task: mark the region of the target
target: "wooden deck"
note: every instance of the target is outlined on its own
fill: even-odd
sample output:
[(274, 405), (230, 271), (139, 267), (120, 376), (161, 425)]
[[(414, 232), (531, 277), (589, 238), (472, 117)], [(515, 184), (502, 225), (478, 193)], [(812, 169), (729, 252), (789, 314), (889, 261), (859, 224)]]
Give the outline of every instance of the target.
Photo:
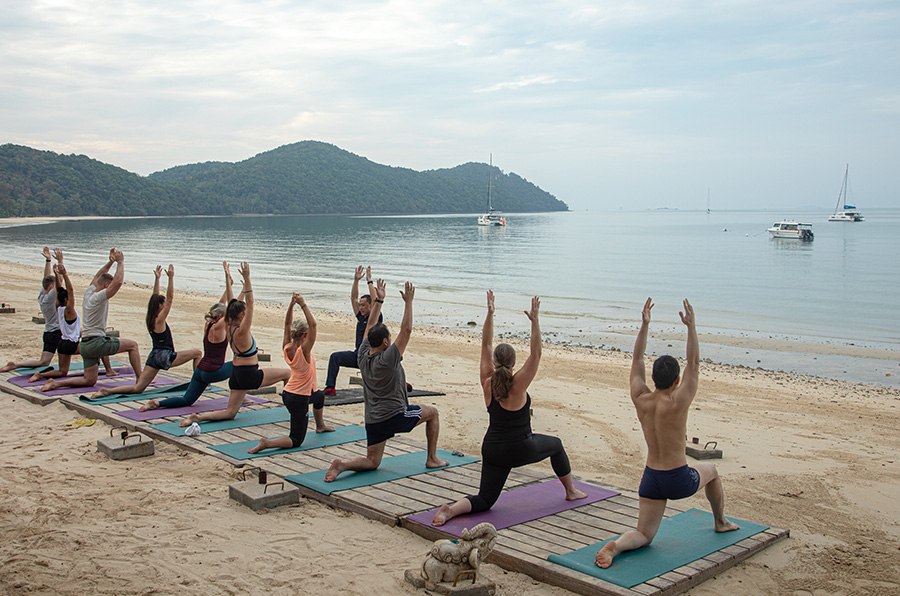
[[(638, 502), (636, 493), (592, 480), (585, 480), (592, 484), (619, 491), (620, 495), (499, 531), (499, 539), (489, 561), (507, 569), (524, 573), (537, 580), (582, 594), (614, 594), (619, 595), (676, 594), (689, 589), (733, 566), (757, 552), (789, 536), (789, 530), (772, 528), (689, 564), (627, 589), (548, 562), (549, 554), (560, 554), (592, 544), (634, 528), (637, 522)], [(447, 537), (441, 530), (406, 521), (405, 517), (477, 492), (481, 466), (479, 462), (370, 486), (325, 495), (302, 486), (298, 487), (304, 496), (391, 525), (399, 525), (430, 540)], [(333, 459), (365, 455), (365, 441), (246, 460), (237, 460), (211, 450), (207, 446), (288, 434), (288, 422), (206, 433), (194, 438), (170, 435), (153, 429), (149, 422), (137, 422), (118, 415), (121, 411), (138, 407), (140, 401), (100, 405), (81, 402), (76, 394), (44, 399), (44, 404), (57, 400), (87, 416), (103, 420), (114, 426), (123, 426), (188, 450), (219, 458), (237, 466), (260, 467), (270, 473), (283, 476), (325, 469)], [(551, 478), (527, 468), (512, 470), (505, 490)], [(388, 442), (385, 457), (423, 450), (424, 445), (404, 437), (396, 437)], [(0, 389), (38, 403), (43, 403), (25, 394), (34, 392), (4, 382), (9, 375), (0, 375)], [(337, 409), (328, 407), (326, 411), (327, 420), (341, 424), (361, 423), (358, 419), (350, 420)], [(244, 410), (279, 407), (281, 402), (272, 395), (274, 401), (246, 406)], [(667, 516), (681, 512), (681, 507), (669, 505)], [(151, 421), (155, 423), (179, 420), (171, 417)], [(219, 397), (223, 394), (207, 393), (201, 399)]]

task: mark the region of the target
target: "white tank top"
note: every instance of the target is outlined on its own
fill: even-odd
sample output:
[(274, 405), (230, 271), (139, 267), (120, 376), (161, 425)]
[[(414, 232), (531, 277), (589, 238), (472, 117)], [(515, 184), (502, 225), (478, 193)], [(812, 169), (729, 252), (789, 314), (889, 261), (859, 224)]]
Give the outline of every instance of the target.
[(76, 343), (80, 342), (81, 328), (81, 321), (76, 311), (76, 318), (73, 324), (69, 324), (65, 319), (65, 307), (58, 307), (57, 311), (60, 331), (63, 339)]

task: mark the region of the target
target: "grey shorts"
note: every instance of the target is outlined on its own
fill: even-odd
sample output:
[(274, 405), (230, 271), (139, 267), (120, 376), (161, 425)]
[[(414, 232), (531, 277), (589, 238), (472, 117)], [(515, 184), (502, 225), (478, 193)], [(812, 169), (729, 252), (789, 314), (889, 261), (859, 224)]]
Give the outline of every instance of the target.
[(99, 366), (100, 360), (103, 356), (109, 356), (118, 353), (120, 345), (118, 338), (106, 336), (95, 336), (88, 338), (83, 338), (81, 342), (81, 354), (84, 364), (85, 370), (94, 366)]
[(155, 348), (148, 355), (145, 365), (160, 370), (169, 370), (177, 355), (175, 351), (167, 349)]

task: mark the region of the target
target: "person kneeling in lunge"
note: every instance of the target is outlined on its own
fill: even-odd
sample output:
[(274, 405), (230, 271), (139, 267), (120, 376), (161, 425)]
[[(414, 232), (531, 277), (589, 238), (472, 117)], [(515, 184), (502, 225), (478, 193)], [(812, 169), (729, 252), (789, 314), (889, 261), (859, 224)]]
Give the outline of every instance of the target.
[(684, 311), (679, 314), (688, 331), (686, 351), (687, 360), (683, 375), (679, 381), (679, 364), (674, 357), (667, 355), (661, 356), (654, 361), (652, 376), (656, 388), (651, 391), (646, 384), (644, 358), (653, 303), (649, 297), (642, 310), (642, 324), (635, 343), (630, 376), (630, 393), (648, 448), (647, 462), (639, 488), (639, 512), (637, 529), (626, 532), (619, 538), (604, 545), (594, 558), (598, 567), (607, 568), (612, 564), (614, 557), (623, 552), (640, 548), (651, 543), (657, 532), (665, 512), (667, 499), (681, 499), (693, 496), (702, 486), (713, 511), (715, 532), (736, 531), (739, 527), (724, 517), (724, 490), (714, 464), (700, 463), (693, 468), (687, 466), (684, 441), (688, 411), (698, 389), (700, 356), (694, 311), (687, 299), (683, 301)]
[[(283, 449), (299, 447), (303, 442), (307, 433), (309, 404), (312, 400), (317, 433), (334, 432), (334, 428), (324, 422), (324, 391), (317, 390), (316, 363), (312, 353), (317, 334), (317, 323), (304, 297), (296, 291), (292, 296), (284, 321), (283, 356), (291, 371), (291, 377), (285, 384), (282, 394), (283, 401), (290, 414), (290, 431), (288, 437), (272, 438), (261, 438), (257, 446), (247, 451), (252, 454), (268, 448), (279, 448)], [(299, 305), (305, 316), (305, 321), (292, 321), (294, 305)]]
[(536, 296), (532, 298), (530, 311), (524, 311), (531, 323), (530, 354), (520, 370), (513, 373), (516, 357), (515, 351), (510, 345), (502, 343), (493, 348), (494, 295), (492, 291), (487, 291), (487, 313), (483, 328), (480, 367), (480, 380), (490, 423), (482, 443), (482, 467), (479, 494), (461, 499), (450, 505), (443, 504), (433, 518), (432, 525), (439, 526), (460, 515), (488, 510), (496, 503), (512, 468), (539, 462), (549, 457), (553, 470), (564, 488), (566, 500), (577, 500), (587, 497), (585, 493), (574, 487), (570, 464), (561, 440), (555, 437), (533, 433), (530, 425), (531, 397), (526, 390), (536, 375), (542, 353), (542, 346), (539, 319), (540, 299)]
[[(424, 421), (426, 425), (427, 452), (426, 467), (435, 468), (446, 466), (448, 462), (438, 459), (436, 452), (439, 432), (438, 409), (428, 405), (409, 405), (405, 375), (401, 362), (412, 331), (412, 308), (415, 289), (412, 283), (406, 282), (404, 291), (400, 292), (405, 304), (401, 327), (395, 341), (391, 343), (390, 330), (382, 323), (377, 323), (386, 294), (384, 281), (379, 279), (377, 284), (367, 283), (373, 305), (369, 315), (365, 338), (359, 348), (358, 361), (363, 381), (364, 393), (365, 424), (368, 448), (366, 456), (347, 460), (334, 459), (324, 478), (326, 482), (334, 481), (341, 472), (374, 470), (380, 465), (384, 452), (386, 441), (398, 433), (407, 433)], [(367, 278), (372, 274), (367, 268)]]

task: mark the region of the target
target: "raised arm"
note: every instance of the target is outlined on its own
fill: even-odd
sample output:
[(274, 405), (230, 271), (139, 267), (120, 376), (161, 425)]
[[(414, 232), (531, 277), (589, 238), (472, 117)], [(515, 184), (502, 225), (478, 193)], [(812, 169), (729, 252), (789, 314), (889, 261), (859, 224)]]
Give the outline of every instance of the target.
[(487, 290), (487, 313), (483, 324), (481, 348), (480, 369), (480, 381), (483, 386), (485, 381), (492, 376), (494, 371), (493, 358), (493, 329), (494, 307), (494, 295), (492, 290)]
[(241, 296), (246, 304), (245, 314), (240, 326), (240, 330), (249, 330), (252, 324), (253, 313), (254, 305), (253, 292), (251, 284), (250, 266), (248, 262), (242, 261), (239, 268), (239, 272), (242, 278), (243, 286)]
[(162, 269), (161, 265), (157, 265), (154, 270), (154, 284), (152, 292), (153, 295), (160, 294), (160, 282), (163, 269)]
[(531, 322), (530, 354), (523, 365), (521, 369), (514, 374), (513, 383), (513, 390), (517, 392), (526, 390), (536, 375), (542, 354), (542, 343), (539, 320), (540, 297), (534, 296), (531, 301), (531, 307), (529, 311), (524, 311)]
[[(364, 274), (364, 270), (362, 265), (358, 265), (354, 274), (354, 279), (352, 284), (350, 297), (352, 310), (355, 316), (359, 314), (359, 290), (358, 285)], [(371, 277), (371, 273), (369, 268), (369, 280)]]
[(699, 382), (699, 373), (700, 357), (699, 342), (696, 328), (694, 311), (692, 306), (687, 299), (683, 299), (684, 310), (679, 312), (680, 318), (687, 328), (688, 333), (686, 349), (686, 363), (681, 382), (676, 394), (676, 399), (685, 400), (690, 403), (696, 394)]
[(75, 292), (74, 287), (68, 275), (67, 270), (62, 263), (62, 258), (60, 254), (58, 269), (58, 275), (62, 276), (64, 280), (67, 293), (67, 301), (65, 307), (64, 315), (66, 320), (74, 320), (77, 315), (75, 307)]
[(45, 245), (40, 253), (45, 257), (45, 262), (42, 279), (41, 281), (51, 274), (52, 270), (51, 261), (51, 255), (49, 247)]
[[(292, 345), (291, 336), (291, 329), (293, 321), (293, 309), (296, 302), (297, 293), (293, 293), (286, 311), (285, 316), (283, 330), (283, 349)], [(293, 358), (293, 353), (289, 353), (289, 357)]]
[(124, 255), (122, 251), (115, 249), (115, 254), (114, 258), (116, 265), (116, 271), (112, 281), (106, 290), (106, 296), (108, 300), (115, 296), (122, 286), (124, 281)]
[[(384, 280), (378, 279), (376, 284), (367, 284), (370, 292), (371, 308), (368, 318), (367, 325), (363, 337), (367, 339), (370, 329), (377, 324), (381, 313), (382, 307), (386, 293), (386, 288)], [(369, 281), (372, 274), (370, 268), (367, 268), (366, 275)]]
[(413, 326), (413, 303), (415, 287), (411, 282), (407, 281), (405, 284), (404, 291), (399, 292), (404, 302), (404, 312), (399, 333), (397, 335), (395, 343), (401, 355), (404, 353), (410, 339)]
[(294, 294), (294, 301), (299, 305), (305, 316), (308, 328), (308, 331), (301, 344), (305, 359), (309, 361), (312, 349), (315, 343), (317, 336), (317, 323), (304, 297), (298, 292)]
[(95, 274), (90, 284), (96, 286), (101, 276), (109, 272), (112, 266), (116, 261), (116, 257), (115, 257), (117, 250), (113, 247), (109, 252), (109, 259), (107, 263), (101, 267)]
[(648, 297), (642, 310), (642, 323), (634, 345), (631, 370), (630, 375), (630, 393), (633, 400), (650, 391), (646, 383), (646, 376), (644, 357), (645, 354), (651, 316), (651, 311), (653, 307), (652, 299)]
[(219, 301), (227, 306), (233, 298), (233, 292), (232, 288), (233, 280), (230, 271), (229, 265), (227, 261), (223, 261), (223, 268), (225, 276), (225, 290)]
[(165, 301), (157, 316), (157, 323), (162, 323), (166, 321), (174, 301), (174, 277), (175, 273), (173, 264), (169, 264), (166, 270), (167, 278), (167, 287)]

